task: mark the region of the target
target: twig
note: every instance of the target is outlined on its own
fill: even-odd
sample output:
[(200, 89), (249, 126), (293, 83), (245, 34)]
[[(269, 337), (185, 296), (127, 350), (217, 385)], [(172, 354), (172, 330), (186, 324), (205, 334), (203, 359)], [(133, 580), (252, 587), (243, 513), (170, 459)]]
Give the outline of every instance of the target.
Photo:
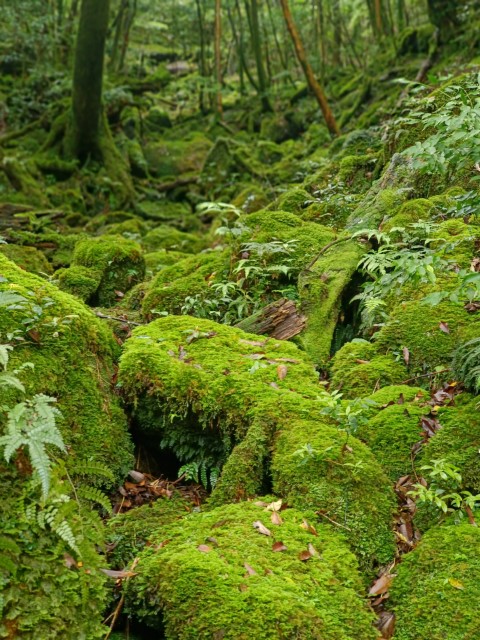
[(451, 371), (451, 368), (446, 368), (439, 371), (432, 372), (416, 376), (402, 382), (399, 384), (406, 384), (420, 378), (429, 377), (433, 377), (442, 373), (446, 372)]
[(309, 264), (304, 270), (306, 272), (311, 271), (311, 270), (315, 264), (324, 253), (329, 249), (335, 245), (351, 240), (354, 236), (348, 236), (346, 237), (338, 238), (330, 242), (322, 248), (316, 256), (312, 260)]
[(317, 515), (320, 515), (325, 518), (330, 522), (336, 526), (340, 527), (346, 530), (351, 532), (351, 529), (348, 527), (337, 522), (330, 518), (325, 514), (319, 511), (316, 511)]
[[(110, 627), (105, 636), (103, 640), (108, 640), (113, 631), (115, 624), (122, 609), (125, 601), (125, 594), (123, 593), (116, 608), (113, 614), (113, 617), (111, 622)], [(133, 572), (139, 560), (139, 557), (136, 557), (131, 564), (130, 571)], [(125, 580), (128, 581), (130, 577), (129, 575)], [(111, 617), (112, 616), (108, 616), (107, 620)]]
[(143, 326), (143, 323), (141, 323), (124, 319), (111, 316), (104, 314), (100, 312), (96, 311), (95, 314), (98, 317), (103, 319), (107, 319), (119, 322), (136, 326)]

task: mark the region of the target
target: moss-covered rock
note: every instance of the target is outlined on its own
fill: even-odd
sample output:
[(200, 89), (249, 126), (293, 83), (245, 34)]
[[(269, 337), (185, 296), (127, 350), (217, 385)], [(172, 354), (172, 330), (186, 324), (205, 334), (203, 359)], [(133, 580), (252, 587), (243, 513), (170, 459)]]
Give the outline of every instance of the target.
[[(139, 245), (135, 242), (119, 236), (101, 236), (101, 237), (82, 240), (76, 245), (72, 263), (72, 267), (82, 267), (91, 270), (91, 279), (97, 279), (100, 274), (100, 280), (92, 302), (97, 305), (106, 307), (114, 305), (120, 293), (123, 294), (136, 284), (141, 281), (145, 273), (145, 262)], [(69, 283), (75, 283), (79, 274), (75, 272), (71, 276), (64, 271), (61, 276), (63, 288), (67, 288)]]
[(390, 602), (396, 614), (396, 624), (395, 639), (402, 640), (464, 640), (478, 636), (478, 623), (477, 608), (480, 603), (480, 530), (468, 524), (436, 527), (427, 532), (415, 550), (405, 556), (397, 569), (398, 576), (394, 580), (390, 592)]
[(189, 257), (189, 254), (178, 251), (172, 251), (164, 249), (144, 254), (146, 269), (146, 276), (151, 277), (163, 269), (163, 268), (177, 264), (179, 261)]
[(203, 166), (208, 153), (212, 145), (211, 141), (206, 138), (202, 133), (194, 133), (189, 138), (172, 140), (166, 140), (151, 142), (144, 147), (144, 155), (148, 165), (149, 172), (154, 176), (175, 179), (181, 174), (185, 174), (190, 175), (199, 173)]
[(379, 159), (377, 154), (369, 154), (365, 155), (344, 156), (340, 162), (338, 178), (341, 182), (345, 183), (350, 191), (357, 193), (366, 191), (371, 184), (376, 164)]
[[(126, 343), (120, 366), (119, 380), (127, 399), (134, 408), (136, 422), (145, 434), (150, 434), (151, 447), (166, 446), (182, 461), (204, 462), (209, 468), (224, 466), (211, 498), (214, 506), (256, 495), (268, 481), (270, 455), (274, 452), (272, 471), (277, 492), (295, 506), (313, 508), (335, 519), (346, 520), (349, 540), (367, 570), (376, 562), (386, 562), (394, 551), (390, 523), (394, 500), (387, 480), (368, 448), (355, 439), (351, 439), (351, 453), (345, 453), (345, 436), (322, 413), (322, 403), (317, 400), (320, 389), (312, 364), (293, 344), (267, 338), (263, 340), (234, 328), (199, 319), (184, 317), (168, 317), (137, 329)], [(328, 459), (316, 458), (308, 466), (293, 453), (311, 443), (318, 452), (329, 451)]]
[(401, 353), (403, 347), (408, 348), (410, 355), (409, 365), (410, 369), (421, 373), (434, 371), (436, 367), (444, 368), (449, 366), (455, 349), (463, 339), (473, 338), (478, 334), (480, 327), (478, 319), (467, 312), (462, 305), (445, 300), (436, 306), (425, 305), (421, 300), (408, 300), (397, 305), (393, 310), (386, 324), (377, 334), (376, 343), (377, 348), (380, 353)]
[(55, 274), (59, 288), (79, 298), (84, 302), (92, 300), (100, 284), (102, 276), (101, 271), (82, 266), (73, 265), (71, 267), (58, 270)]
[(188, 253), (196, 253), (202, 250), (205, 246), (205, 241), (200, 237), (191, 233), (187, 233), (179, 230), (171, 226), (161, 225), (156, 227), (147, 233), (142, 242), (145, 248), (149, 251), (156, 251), (161, 249), (165, 249)]
[(278, 197), (269, 207), (270, 210), (275, 211), (283, 211), (295, 214), (300, 214), (306, 204), (311, 201), (311, 196), (308, 192), (301, 188), (294, 188), (287, 191)]
[(233, 205), (245, 213), (252, 213), (260, 210), (266, 207), (270, 203), (263, 189), (254, 184), (251, 184), (243, 189), (238, 195), (236, 195), (232, 202)]
[[(111, 333), (92, 312), (74, 297), (60, 291), (56, 287), (36, 276), (23, 271), (0, 255), (0, 290), (13, 292), (23, 297), (16, 309), (0, 311), (0, 335), (4, 341), (9, 333), (19, 331), (25, 340), (20, 348), (15, 348), (11, 353), (11, 369), (27, 362), (33, 363), (35, 369), (25, 371), (23, 378), (27, 394), (43, 393), (57, 398), (59, 408), (63, 415), (60, 426), (65, 442), (71, 447), (70, 459), (90, 459), (104, 462), (121, 475), (131, 463), (131, 447), (124, 414), (110, 389), (109, 384), (118, 350), (118, 346)], [(4, 387), (2, 393), (6, 403), (13, 394)]]
[(50, 275), (53, 271), (52, 266), (46, 258), (44, 254), (34, 247), (21, 246), (13, 244), (0, 244), (0, 253), (23, 269), (30, 272), (38, 274)]
[(456, 397), (454, 405), (439, 409), (438, 418), (442, 427), (436, 434), (434, 438), (430, 438), (424, 449), (424, 459), (426, 464), (431, 464), (433, 460), (443, 459), (459, 468), (463, 486), (475, 493), (480, 492), (480, 422), (478, 414), (478, 400), (466, 392)]
[[(166, 639), (181, 638), (196, 640), (218, 637), (241, 640), (254, 637), (259, 639), (294, 638), (332, 640), (372, 640), (378, 635), (372, 626), (372, 615), (357, 594), (360, 587), (355, 560), (337, 533), (322, 526), (318, 526), (315, 536), (302, 526), (305, 516), (294, 509), (281, 511), (281, 525), (270, 525), (270, 512), (252, 503), (225, 506), (203, 514), (193, 514), (157, 533), (151, 540), (152, 545), (140, 554), (137, 579), (130, 582), (126, 591), (126, 604), (129, 611), (154, 627), (164, 626)], [(272, 536), (263, 535), (253, 527), (256, 521), (263, 521), (272, 532)], [(303, 563), (298, 556), (307, 550), (310, 543), (313, 555)], [(272, 543), (281, 541), (285, 549), (276, 553), (272, 551)]]
[(408, 377), (408, 373), (404, 365), (390, 356), (377, 355), (375, 346), (368, 343), (355, 341), (345, 344), (335, 355), (331, 366), (332, 376), (332, 386), (340, 390), (347, 397), (356, 397), (370, 395), (379, 388), (383, 386), (399, 384)]

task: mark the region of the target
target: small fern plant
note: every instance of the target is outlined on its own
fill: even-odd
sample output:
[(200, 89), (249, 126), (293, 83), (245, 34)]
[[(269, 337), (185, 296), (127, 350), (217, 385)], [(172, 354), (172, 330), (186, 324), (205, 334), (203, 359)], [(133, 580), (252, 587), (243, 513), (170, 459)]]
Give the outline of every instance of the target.
[(462, 381), (466, 388), (478, 394), (480, 391), (480, 338), (475, 338), (465, 343), (458, 348), (454, 355), (453, 362), (453, 369), (458, 380)]
[(42, 496), (45, 501), (48, 496), (50, 481), (50, 474), (52, 463), (46, 449), (46, 445), (52, 445), (65, 452), (65, 444), (56, 423), (56, 418), (62, 415), (54, 405), (56, 399), (42, 394), (36, 394), (33, 398), (16, 404), (13, 408), (7, 410), (7, 433), (0, 438), (0, 446), (4, 447), (3, 453), (5, 460), (9, 462), (16, 451), (22, 447), (27, 447), (33, 469), (39, 476), (42, 488)]

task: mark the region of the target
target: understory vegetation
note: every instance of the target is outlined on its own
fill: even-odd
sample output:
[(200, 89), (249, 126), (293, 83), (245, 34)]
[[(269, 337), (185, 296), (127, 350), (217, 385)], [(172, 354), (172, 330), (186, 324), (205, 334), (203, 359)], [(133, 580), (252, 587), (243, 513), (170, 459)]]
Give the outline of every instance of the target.
[(0, 47), (0, 472), (0, 638), (34, 640), (222, 640), (470, 640), (480, 636), (477, 611), (480, 604), (480, 250), (480, 3), (476, 0), (177, 0), (162, 3), (140, 0), (21, 0), (3, 2)]

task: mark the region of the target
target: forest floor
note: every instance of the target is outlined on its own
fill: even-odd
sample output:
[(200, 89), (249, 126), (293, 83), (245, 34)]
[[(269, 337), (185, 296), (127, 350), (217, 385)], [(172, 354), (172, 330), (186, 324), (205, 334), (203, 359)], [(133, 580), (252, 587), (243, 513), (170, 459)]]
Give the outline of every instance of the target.
[(109, 162), (80, 166), (61, 158), (53, 124), (67, 107), (61, 83), (32, 84), (15, 77), (2, 80), (2, 89), (35, 96), (34, 116), (18, 106), (18, 126), (0, 138), (0, 366), (22, 381), (2, 394), (3, 407), (33, 408), (39, 393), (55, 398), (66, 454), (61, 461), (46, 438), (50, 496), (45, 499), (22, 444), (11, 464), (2, 460), (1, 500), (9, 519), (0, 526), (2, 638), (73, 638), (120, 638), (300, 638), (325, 640), (479, 638), (480, 535), (475, 520), (480, 481), (476, 367), (480, 366), (478, 168), (474, 138), (479, 133), (480, 63), (467, 52), (439, 58), (424, 85), (403, 82), (416, 76), (429, 51), (405, 51), (403, 57), (387, 58), (376, 68), (339, 77), (327, 87), (345, 133), (332, 141), (313, 99), (303, 87), (278, 89), (276, 113), (261, 113), (258, 98), (225, 91), (223, 120), (199, 112), (188, 74), (178, 76), (152, 61), (143, 76), (119, 78), (105, 92), (105, 108), (116, 150)]

